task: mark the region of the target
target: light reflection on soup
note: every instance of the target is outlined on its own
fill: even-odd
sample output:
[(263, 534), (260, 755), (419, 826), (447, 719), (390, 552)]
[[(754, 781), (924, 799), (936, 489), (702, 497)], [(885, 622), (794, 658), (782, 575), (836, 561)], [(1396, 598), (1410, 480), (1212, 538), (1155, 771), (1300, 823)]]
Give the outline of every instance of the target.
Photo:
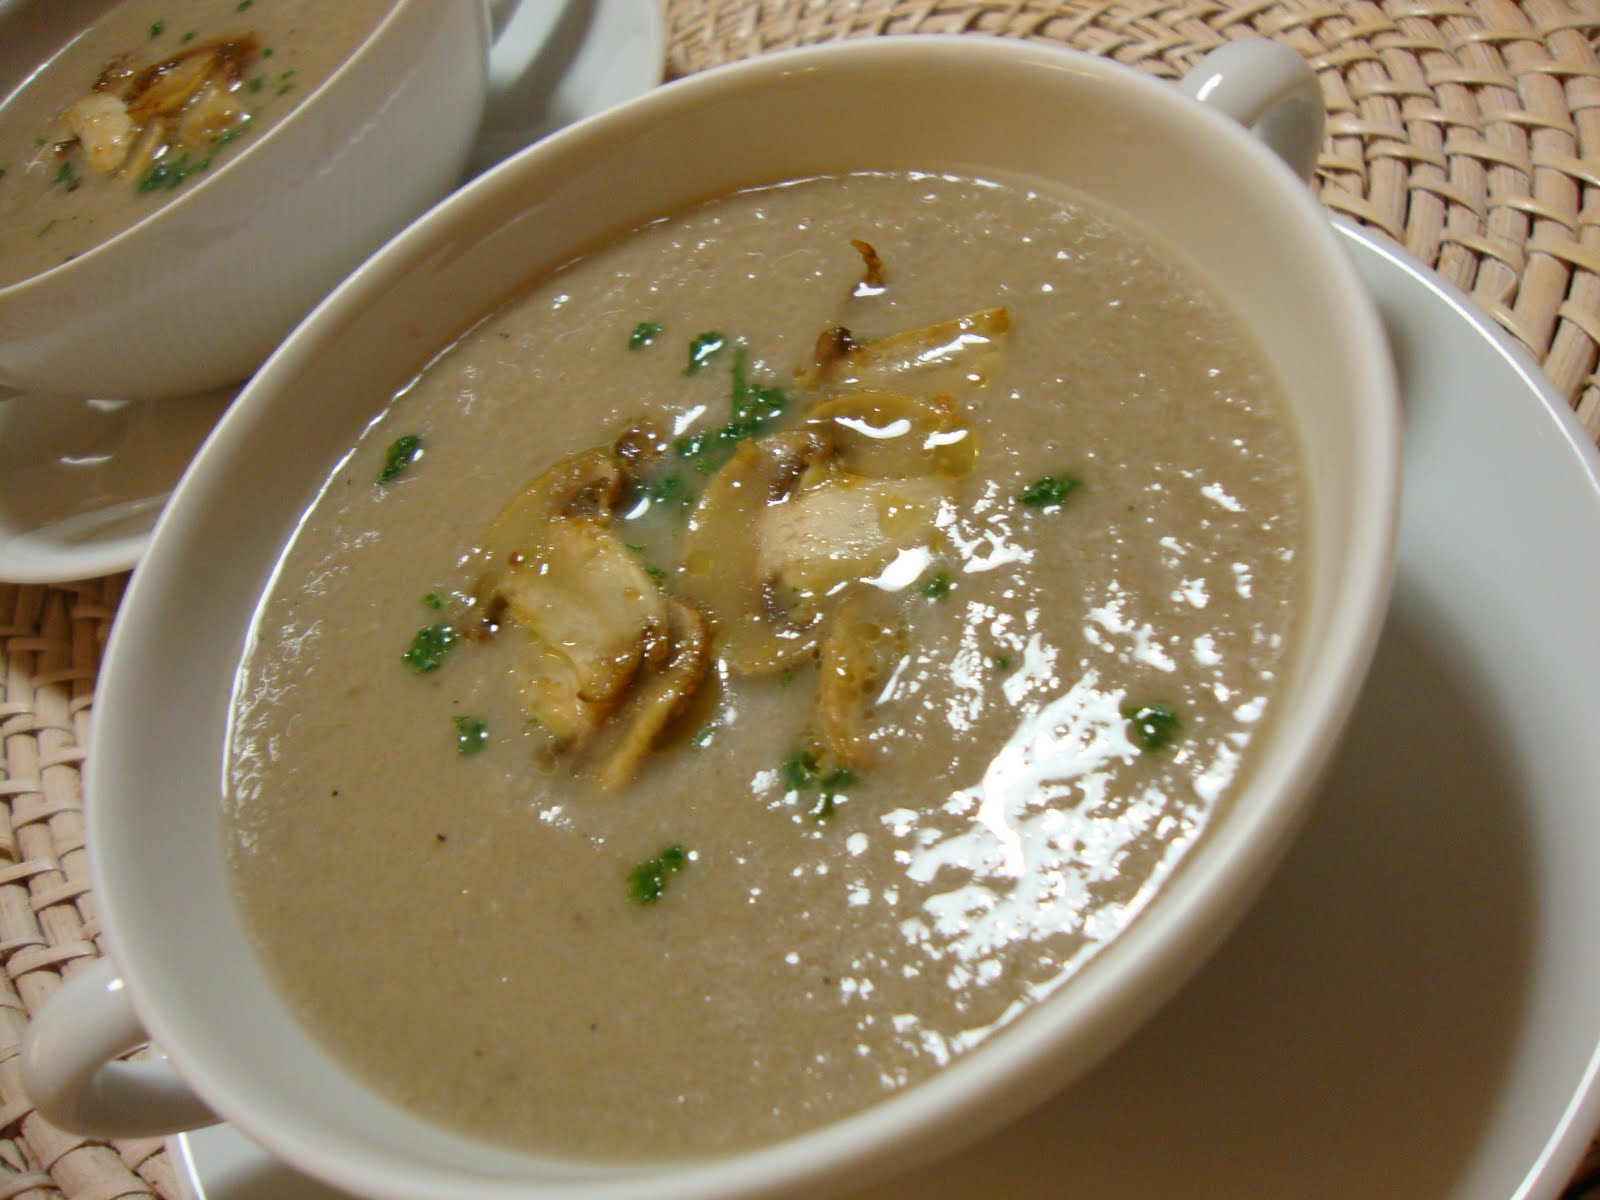
[(86, 29), (0, 103), (0, 286), (10, 285), (84, 253), (151, 214), (257, 140), (319, 86), (374, 29), (395, 0), (341, 0), (337, 5), (310, 0), (125, 0)]
[[(1063, 986), (1138, 914), (1228, 803), (1250, 761), (1294, 635), (1301, 527), (1297, 448), (1260, 361), (1231, 316), (1162, 251), (1089, 205), (1024, 187), (925, 174), (859, 174), (746, 192), (647, 228), (551, 277), (473, 330), (389, 405), (324, 490), (287, 553), (240, 672), (226, 805), (230, 860), (243, 913), (283, 994), (314, 1034), (375, 1089), (431, 1119), (491, 1141), (580, 1157), (661, 1158), (750, 1146), (840, 1118), (928, 1076)], [(669, 661), (705, 668), (662, 719), (637, 723)]]

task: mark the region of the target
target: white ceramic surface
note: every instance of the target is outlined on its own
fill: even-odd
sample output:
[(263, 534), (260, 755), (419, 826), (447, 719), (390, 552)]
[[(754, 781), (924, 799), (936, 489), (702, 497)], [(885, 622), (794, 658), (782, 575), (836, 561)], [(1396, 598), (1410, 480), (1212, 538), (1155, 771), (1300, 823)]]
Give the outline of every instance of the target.
[[(1322, 213), (1296, 176), (1235, 123), (1186, 101), (1168, 86), (1104, 60), (1005, 40), (919, 37), (862, 40), (755, 60), (695, 76), (533, 147), (418, 221), (343, 284), (255, 377), (184, 478), (123, 603), (104, 664), (88, 761), (87, 839), (106, 940), (127, 984), (120, 995), (201, 1096), (310, 1172), (370, 1194), (418, 1200), (562, 1195), (635, 1200), (775, 1193), (884, 1171), (997, 1126), (1103, 1056), (1201, 963), (1245, 909), (1298, 828), (1311, 781), (1330, 754), (1377, 634), (1389, 578), (1391, 524), (1398, 471), (1392, 372), (1378, 319)], [(596, 241), (704, 196), (815, 171), (901, 167), (1044, 176), (1083, 189), (1153, 230), (1228, 296), (1284, 380), (1306, 449), (1308, 583), (1299, 651), (1284, 681), (1276, 729), (1231, 809), (1149, 907), (1088, 969), (1010, 1030), (929, 1080), (852, 1118), (771, 1147), (709, 1163), (640, 1169), (539, 1160), (471, 1144), (380, 1103), (336, 1068), (281, 1007), (239, 929), (220, 859), (216, 789), (234, 665), (281, 541), (378, 403), (491, 300)], [(52, 1093), (50, 1063), (79, 1063), (70, 1023), (49, 1020), (55, 1004), (33, 1017), (19, 1063), (41, 1110)]]
[(468, 166), (469, 176), (482, 172), (538, 138), (595, 113), (629, 100), (661, 82), (665, 66), (665, 19), (660, 0), (547, 0), (542, 4), (518, 4), (501, 0), (501, 7), (510, 10), (507, 27), (498, 31), (490, 60), (490, 95)]
[[(1600, 704), (1600, 647), (1592, 635), (1594, 595), (1600, 594), (1600, 459), (1524, 351), (1432, 274), (1353, 227), (1341, 226), (1396, 346), (1404, 391), (1407, 443), (1397, 585), (1374, 671), (1306, 829), (1258, 903), (1210, 964), (1161, 1013), (1093, 1074), (1019, 1122), (949, 1160), (862, 1193), (877, 1200), (1222, 1198), (1248, 1200), (1555, 1200), (1600, 1122), (1600, 940), (1600, 876), (1592, 867), (1600, 836), (1600, 746), (1583, 724)], [(171, 1139), (175, 1168), (193, 1200), (327, 1200), (338, 1195), (283, 1166), (227, 1125)]]
[[(0, 582), (46, 583), (94, 577), (132, 568), (144, 551), (156, 519), (183, 469), (236, 390), (230, 389), (164, 401), (75, 400), (28, 395), (0, 401)], [(663, 19), (653, 0), (572, 0), (565, 6), (567, 35), (543, 52), (533, 52), (528, 39), (547, 30), (528, 30), (523, 38), (496, 43), (495, 54), (503, 61), (532, 63), (537, 71), (522, 76), (525, 88), (514, 105), (497, 103), (492, 128), (485, 120), (468, 170), (484, 169), (511, 150), (645, 92), (660, 82), (665, 53)], [(4, 33), (23, 11), (17, 0), (0, 0), (0, 93), (11, 87), (27, 65)]]

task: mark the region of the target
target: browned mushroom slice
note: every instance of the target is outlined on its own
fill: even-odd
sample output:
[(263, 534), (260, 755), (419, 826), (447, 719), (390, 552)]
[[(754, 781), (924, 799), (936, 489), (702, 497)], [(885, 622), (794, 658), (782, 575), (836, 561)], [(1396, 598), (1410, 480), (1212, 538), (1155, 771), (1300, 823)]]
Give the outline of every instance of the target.
[(903, 478), (923, 475), (966, 476), (974, 469), (979, 441), (952, 396), (942, 394), (923, 399), (893, 392), (863, 391), (834, 396), (814, 406), (807, 414), (807, 423), (825, 432), (845, 469), (857, 474), (879, 478)]
[(82, 147), (87, 166), (98, 174), (109, 175), (117, 171), (128, 158), (138, 131), (123, 102), (115, 96), (104, 92), (92, 92), (74, 103), (65, 114), (66, 124)]
[(203, 87), (217, 64), (217, 56), (212, 46), (173, 58), (148, 69), (135, 80), (128, 102), (129, 113), (134, 120), (142, 124), (156, 118), (177, 114)]
[(486, 604), (501, 584), (506, 572), (518, 565), (541, 541), (553, 521), (559, 518), (591, 518), (605, 524), (620, 498), (628, 478), (621, 462), (608, 451), (596, 447), (560, 461), (530, 482), (498, 515), (481, 542), (476, 557), (481, 573), (474, 590), (480, 604)]
[(185, 109), (178, 121), (177, 141), (190, 150), (204, 150), (243, 130), (251, 118), (219, 72), (210, 77)]
[(987, 377), (988, 361), (998, 342), (1009, 331), (1011, 324), (1008, 308), (1001, 306), (984, 309), (958, 318), (856, 344), (821, 371), (816, 383), (852, 383), (864, 386), (882, 386), (909, 374), (941, 370), (951, 383), (962, 381), (981, 384)]
[(856, 297), (865, 297), (880, 294), (885, 288), (884, 266), (881, 259), (874, 247), (868, 242), (858, 239), (851, 239), (851, 244), (862, 257), (865, 273), (852, 294)]
[(553, 520), (520, 561), (504, 573), (499, 589), (509, 619), (529, 637), (525, 656), (524, 704), (559, 743), (576, 742), (588, 736), (619, 707), (638, 673), (667, 654), (667, 604), (638, 559), (615, 535), (593, 520), (573, 518)]
[(942, 503), (950, 497), (950, 481), (936, 477), (878, 480), (837, 471), (816, 485), (796, 491), (785, 503), (762, 512), (755, 527), (756, 571), (781, 592), (810, 607), (846, 584), (878, 576), (903, 554), (928, 549), (935, 536), (935, 523)]
[(175, 116), (198, 94), (207, 81), (214, 78), (220, 86), (226, 87), (239, 81), (245, 67), (259, 51), (259, 39), (253, 32), (192, 45), (170, 58), (157, 63), (132, 76), (103, 74), (96, 90), (113, 90), (127, 101), (132, 118), (141, 124), (154, 118)]
[(693, 512), (686, 532), (678, 578), (680, 589), (712, 625), (717, 656), (737, 673), (754, 674), (781, 672), (814, 652), (819, 634), (817, 614), (793, 620), (784, 604), (775, 604), (759, 562), (760, 546), (755, 532), (765, 513), (785, 504), (804, 473), (826, 459), (827, 443), (814, 432), (798, 431), (741, 443), (730, 460), (711, 478)]
[(834, 615), (821, 651), (817, 713), (820, 733), (827, 752), (854, 771), (875, 767), (884, 752), (884, 742), (877, 716), (878, 704), (898, 662), (907, 651), (907, 634), (894, 613), (892, 599), (874, 589), (862, 589), (847, 597)]
[(710, 634), (704, 621), (693, 608), (679, 599), (668, 603), (668, 652), (664, 662), (641, 679), (625, 708), (618, 714), (594, 754), (596, 760), (595, 777), (601, 789), (616, 790), (632, 777), (645, 755), (655, 746), (668, 724), (683, 710), (707, 674), (710, 661)]

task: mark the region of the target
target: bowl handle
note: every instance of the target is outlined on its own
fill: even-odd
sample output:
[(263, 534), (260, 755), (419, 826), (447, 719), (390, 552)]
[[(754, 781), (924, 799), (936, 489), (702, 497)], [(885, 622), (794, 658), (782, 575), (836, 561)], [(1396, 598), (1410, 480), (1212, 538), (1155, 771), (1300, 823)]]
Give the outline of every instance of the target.
[(139, 1137), (160, 1135), (216, 1123), (219, 1119), (164, 1062), (123, 1063), (112, 1060), (148, 1039), (113, 963), (104, 959), (68, 978), (29, 1023), (21, 1046), (20, 1065), (23, 1088), (43, 1117), (64, 1130), (97, 1137)]
[(1322, 145), (1325, 110), (1317, 77), (1305, 60), (1289, 47), (1266, 39), (1248, 39), (1226, 43), (1206, 54), (1178, 84), (1193, 99), (1228, 116), (1250, 129), (1303, 179), (1310, 180)]

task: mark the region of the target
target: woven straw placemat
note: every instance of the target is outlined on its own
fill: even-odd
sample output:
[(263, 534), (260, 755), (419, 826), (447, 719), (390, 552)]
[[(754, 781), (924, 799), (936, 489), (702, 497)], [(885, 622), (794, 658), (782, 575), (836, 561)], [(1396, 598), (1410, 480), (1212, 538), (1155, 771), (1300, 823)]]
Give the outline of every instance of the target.
[[(884, 33), (975, 32), (1066, 44), (1175, 80), (1205, 52), (1227, 39), (1267, 35), (1298, 49), (1318, 69), (1331, 117), (1315, 185), (1325, 206), (1397, 241), (1464, 291), (1529, 348), (1593, 437), (1600, 437), (1600, 124), (1600, 0), (1395, 0), (1349, 3), (1291, 0), (1173, 3), (1048, 3), (1040, 0), (666, 0), (670, 76), (777, 49)], [(0, 1200), (106, 1200), (142, 1196), (175, 1197), (173, 1169), (157, 1140), (100, 1143), (61, 1133), (33, 1112), (17, 1081), (16, 1047), (31, 1014), (68, 975), (101, 953), (83, 846), (80, 771), (100, 656), (124, 583), (113, 578), (62, 587), (0, 586), (0, 964)], [(1568, 1196), (1600, 1196), (1600, 1148), (1582, 1166)]]

